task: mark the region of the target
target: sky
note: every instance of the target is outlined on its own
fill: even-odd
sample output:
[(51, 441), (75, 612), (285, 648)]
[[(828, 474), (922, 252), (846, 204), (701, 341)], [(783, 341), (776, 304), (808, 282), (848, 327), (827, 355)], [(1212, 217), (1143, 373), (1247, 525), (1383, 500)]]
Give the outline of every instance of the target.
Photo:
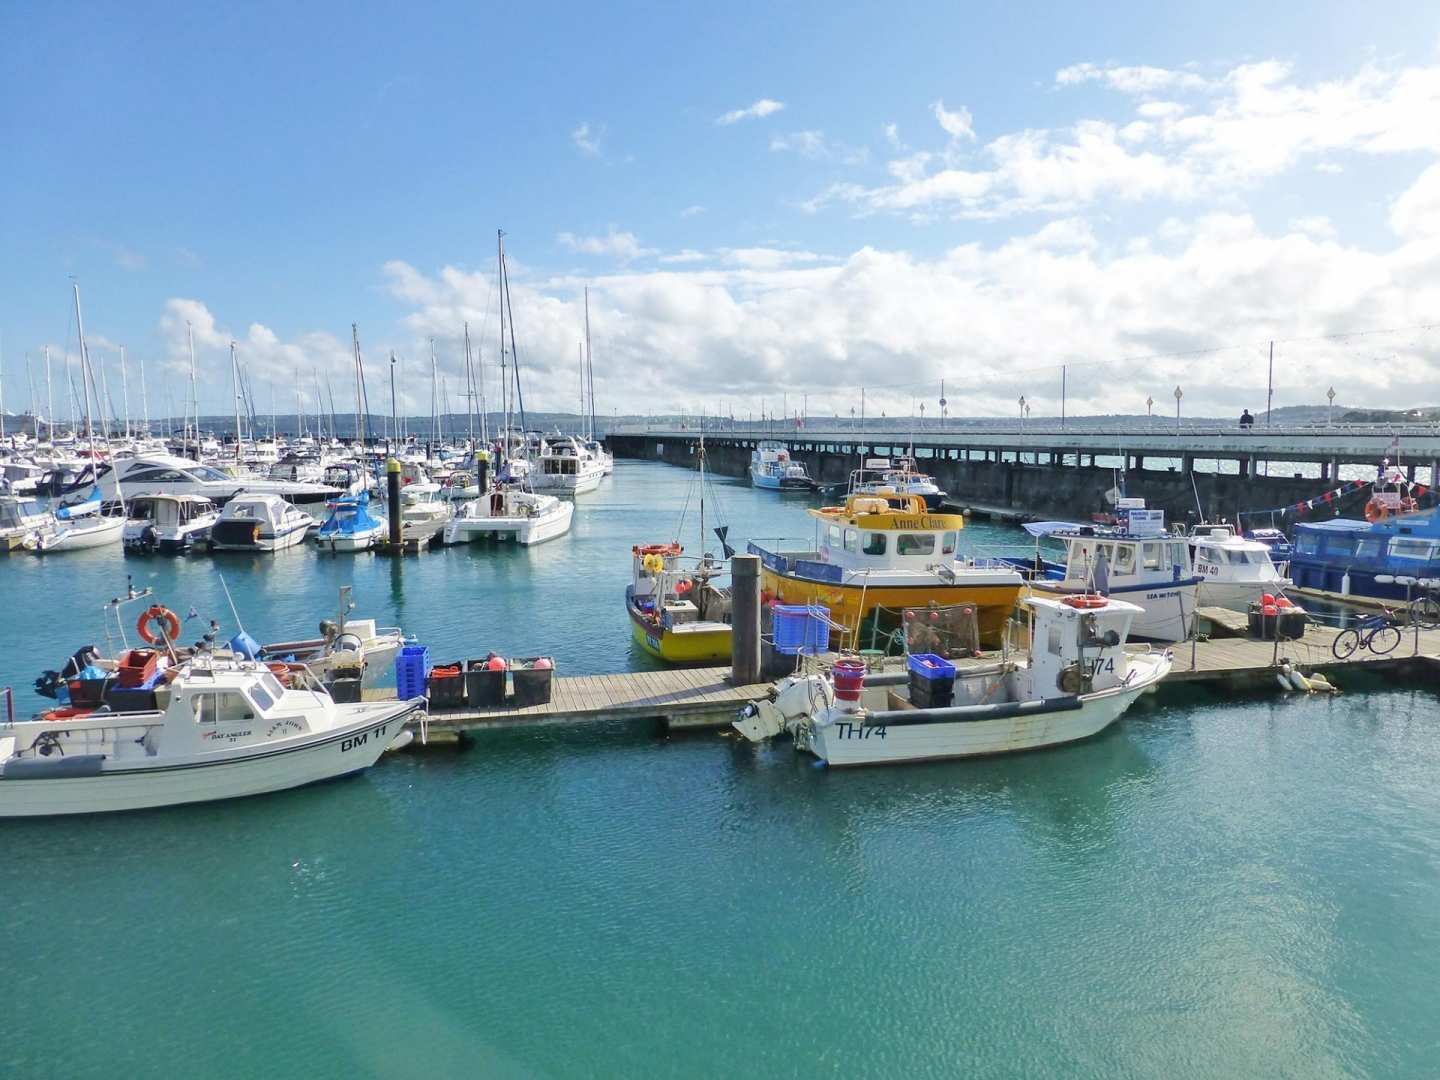
[(230, 413), (230, 341), (262, 408), (314, 410), (320, 391), (353, 410), (352, 323), (357, 326), (373, 410), (388, 409), (389, 352), (397, 353), (401, 411), (430, 411), (430, 341), (451, 408), (464, 411), (463, 332), (468, 321), (493, 407), (499, 407), (496, 231), (504, 229), (522, 384), (530, 409), (578, 409), (587, 286), (598, 412), (733, 414), (939, 413), (942, 388), (950, 415), (1047, 415), (1070, 413), (1145, 412), (1211, 414), (1265, 408), (1274, 349), (1274, 405), (1325, 404), (1396, 408), (1440, 404), (1440, 14), (1435, 4), (1105, 5), (1042, 4), (532, 5), (425, 4), (63, 5), (11, 0), (0, 5), (0, 377), (7, 411), (48, 407), (41, 354), (49, 345), (56, 416), (69, 415), (63, 370), (78, 355), (71, 285), (79, 283), (88, 345), (119, 409), (121, 345), (136, 416), (141, 362), (151, 415), (181, 410), (187, 388), (187, 324), (195, 341), (202, 413)]

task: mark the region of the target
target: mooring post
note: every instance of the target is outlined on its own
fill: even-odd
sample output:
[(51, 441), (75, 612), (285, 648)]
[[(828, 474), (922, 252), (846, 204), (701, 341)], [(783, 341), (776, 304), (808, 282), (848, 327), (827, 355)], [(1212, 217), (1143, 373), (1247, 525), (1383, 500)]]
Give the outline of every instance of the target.
[(392, 553), (400, 553), (402, 549), (401, 516), (400, 492), (401, 488), (401, 463), (392, 457), (386, 463), (387, 483), (387, 499), (389, 530), (389, 539)]
[(732, 604), (732, 682), (739, 687), (760, 682), (761, 668), (761, 559), (757, 555), (737, 554), (731, 558)]

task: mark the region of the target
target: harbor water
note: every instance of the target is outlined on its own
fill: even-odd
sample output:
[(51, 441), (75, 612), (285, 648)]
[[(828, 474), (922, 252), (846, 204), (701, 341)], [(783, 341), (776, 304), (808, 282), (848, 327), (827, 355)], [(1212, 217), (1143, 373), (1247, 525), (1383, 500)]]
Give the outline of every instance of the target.
[[(1397, 1077), (1434, 1075), (1440, 1034), (1440, 699), (1378, 684), (1324, 699), (1166, 689), (1094, 741), (1043, 753), (911, 767), (828, 772), (783, 743), (760, 747), (714, 734), (658, 738), (650, 726), (487, 732), (466, 748), (392, 755), (362, 777), (255, 799), (93, 818), (6, 821), (0, 888), (10, 927), (3, 969), (13, 1031), (0, 1045), (0, 1074), (22, 1076), (708, 1075)], [(25, 712), (39, 704), (28, 684), (83, 643), (105, 641), (101, 603), (123, 590), (125, 571), (184, 616), (189, 640), (210, 616), (234, 627), (216, 570), (224, 574), (246, 630), (260, 640), (307, 635), (333, 610), (339, 585), (354, 584), (356, 615), (406, 627), (443, 660), (485, 654), (554, 655), (561, 675), (642, 669), (651, 662), (631, 645), (622, 603), (631, 543), (670, 540), (690, 485), (684, 470), (623, 461), (598, 492), (584, 498), (571, 536), (527, 552), (484, 543), (399, 560), (299, 552), (245, 558), (123, 559), (118, 552), (9, 558), (0, 574), (5, 672)], [(718, 479), (705, 516), (738, 538), (813, 537), (804, 501)], [(965, 531), (971, 544), (1023, 543), (1017, 531), (977, 523)], [(682, 539), (694, 550), (697, 507), (692, 496)]]

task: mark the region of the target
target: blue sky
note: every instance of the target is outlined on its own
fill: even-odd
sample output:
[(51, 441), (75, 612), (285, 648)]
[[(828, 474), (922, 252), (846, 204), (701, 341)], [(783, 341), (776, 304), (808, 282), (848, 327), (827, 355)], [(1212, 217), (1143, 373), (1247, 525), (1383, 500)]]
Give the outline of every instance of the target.
[(1435, 318), (1440, 178), (1422, 183), (1440, 153), (1440, 12), (1423, 5), (1145, 5), (1093, 14), (1076, 5), (822, 5), (488, 8), (471, 5), (60, 6), (23, 3), (1, 7), (0, 313), (7, 408), (24, 399), (24, 354), (72, 342), (68, 275), (79, 279), (98, 357), (122, 342), (161, 379), (190, 318), (200, 329), (205, 408), (229, 410), (221, 354), (232, 335), (257, 383), (283, 388), (297, 370), (344, 373), (352, 320), (377, 371), (385, 349), (420, 357), (431, 335), (453, 381), (461, 321), (492, 332), (494, 229), (508, 231), (528, 403), (570, 404), (580, 287), (591, 284), (600, 407), (752, 411), (802, 393), (840, 412), (862, 384), (900, 410), (948, 377), (963, 411), (996, 414), (1020, 391), (1048, 403), (1060, 362), (1081, 367), (1080, 400), (1101, 411), (1136, 408), (1114, 388), (1192, 380), (1196, 407), (1252, 402), (1253, 347), (1218, 355), (1204, 370), (1153, 361), (1136, 373), (1124, 356), (1285, 339), (1285, 400), (1315, 402), (1338, 380), (1345, 400), (1381, 405), (1430, 394), (1437, 335), (1407, 331), (1373, 345), (1300, 345), (1299, 339), (1375, 327), (1412, 327)]

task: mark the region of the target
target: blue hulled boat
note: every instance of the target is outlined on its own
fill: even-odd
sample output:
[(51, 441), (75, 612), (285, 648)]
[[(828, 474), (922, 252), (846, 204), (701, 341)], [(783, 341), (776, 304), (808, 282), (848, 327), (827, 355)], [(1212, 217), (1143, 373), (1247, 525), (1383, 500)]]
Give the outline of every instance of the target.
[(383, 536), (384, 524), (369, 513), (369, 494), (363, 491), (358, 494), (343, 497), (332, 502), (330, 515), (318, 530), (317, 540), (322, 547), (327, 547), (334, 551), (361, 551), (370, 549)]
[(1296, 586), (1335, 593), (1393, 600), (1406, 600), (1408, 586), (1401, 582), (1376, 578), (1440, 578), (1440, 523), (1434, 510), (1383, 518), (1377, 521), (1339, 518), (1324, 522), (1298, 524), (1289, 573)]

